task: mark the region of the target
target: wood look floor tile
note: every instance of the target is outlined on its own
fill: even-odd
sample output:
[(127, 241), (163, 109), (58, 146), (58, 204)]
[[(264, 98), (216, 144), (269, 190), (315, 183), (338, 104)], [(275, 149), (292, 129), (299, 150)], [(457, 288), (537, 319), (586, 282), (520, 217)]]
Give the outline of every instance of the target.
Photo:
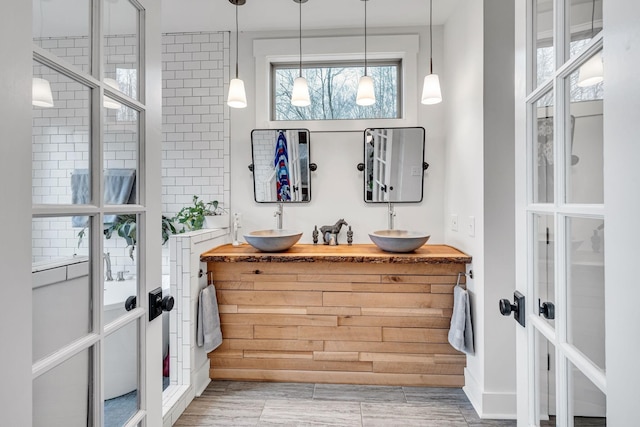
[(260, 418), (260, 426), (282, 425), (293, 426), (310, 426), (314, 425), (329, 426), (361, 426), (361, 412), (360, 403), (354, 402), (324, 401), (312, 400), (267, 400), (264, 409)]
[(405, 397), (401, 387), (383, 386), (368, 386), (340, 384), (316, 384), (313, 396), (313, 400), (349, 401), (360, 402), (391, 402), (406, 403)]
[(306, 383), (279, 383), (257, 382), (230, 382), (224, 395), (228, 397), (239, 398), (264, 399), (281, 399), (285, 400), (300, 399), (312, 399), (313, 395), (314, 384)]
[(368, 427), (385, 427), (396, 426), (411, 427), (415, 426), (426, 427), (467, 427), (467, 424), (460, 411), (455, 408), (448, 408), (444, 409), (436, 406), (427, 406), (420, 404), (368, 403), (362, 403), (362, 414), (363, 426)]

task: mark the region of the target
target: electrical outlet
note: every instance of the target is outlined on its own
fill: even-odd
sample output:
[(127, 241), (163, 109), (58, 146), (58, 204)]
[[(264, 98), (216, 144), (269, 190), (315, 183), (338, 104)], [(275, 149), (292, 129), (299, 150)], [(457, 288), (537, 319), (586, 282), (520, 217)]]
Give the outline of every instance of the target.
[(469, 236), (474, 237), (475, 235), (475, 217), (473, 216), (469, 216), (468, 221), (468, 232)]
[(235, 214), (234, 212), (234, 221), (237, 225), (238, 228), (242, 228), (242, 213), (240, 213), (236, 212)]
[(458, 231), (458, 215), (456, 214), (451, 214), (450, 217), (450, 227), (452, 231)]

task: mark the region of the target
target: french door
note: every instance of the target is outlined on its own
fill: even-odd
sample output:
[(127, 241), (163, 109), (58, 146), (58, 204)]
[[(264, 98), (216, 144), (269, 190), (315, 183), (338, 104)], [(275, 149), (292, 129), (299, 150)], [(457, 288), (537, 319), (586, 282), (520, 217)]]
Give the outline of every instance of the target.
[(157, 426), (162, 424), (161, 395), (161, 320), (149, 321), (149, 292), (160, 286), (160, 131), (160, 35), (158, 6), (145, 0), (71, 0), (64, 3), (34, 0), (33, 9), (32, 236), (32, 260), (33, 352), (32, 356), (33, 402), (32, 422), (34, 426)]
[(604, 294), (604, 255), (606, 247), (604, 239), (603, 124), (606, 81), (603, 72), (603, 36), (602, 2), (607, 0), (520, 0), (516, 7), (516, 156), (517, 168), (516, 185), (517, 287), (526, 297), (526, 326), (517, 331), (518, 385), (518, 425), (566, 426), (581, 425), (606, 425), (606, 380)]

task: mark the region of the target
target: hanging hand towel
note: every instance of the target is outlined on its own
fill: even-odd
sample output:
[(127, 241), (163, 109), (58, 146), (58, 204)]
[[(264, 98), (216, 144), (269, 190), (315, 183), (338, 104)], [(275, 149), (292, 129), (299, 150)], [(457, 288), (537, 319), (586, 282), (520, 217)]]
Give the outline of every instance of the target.
[(200, 293), (199, 298), (197, 326), (197, 345), (204, 348), (207, 353), (211, 352), (222, 343), (222, 335), (220, 327), (220, 321), (215, 287), (211, 284), (203, 289)]
[(469, 297), (468, 292), (457, 284), (454, 288), (454, 304), (449, 333), (448, 334), (448, 341), (456, 350), (461, 351), (467, 354), (474, 354), (472, 322), (471, 321)]
[(286, 201), (291, 200), (291, 192), (289, 172), (289, 164), (287, 142), (286, 137), (282, 131), (280, 131), (276, 142), (274, 158), (274, 165), (276, 172), (276, 178), (277, 200), (280, 201)]

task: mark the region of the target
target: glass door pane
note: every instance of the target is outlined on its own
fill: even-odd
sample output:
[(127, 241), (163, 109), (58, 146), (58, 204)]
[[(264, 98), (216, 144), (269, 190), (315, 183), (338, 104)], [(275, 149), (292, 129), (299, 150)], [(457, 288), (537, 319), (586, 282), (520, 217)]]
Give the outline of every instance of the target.
[(592, 427), (602, 427), (606, 426), (606, 395), (595, 385), (575, 366), (570, 362), (568, 362), (568, 400), (569, 406), (568, 414), (570, 419), (575, 427), (585, 426)]
[(538, 392), (537, 397), (537, 407), (538, 407), (536, 420), (541, 427), (552, 427), (556, 426), (556, 413), (555, 409), (556, 405), (556, 384), (555, 375), (556, 371), (555, 364), (555, 346), (550, 342), (540, 333), (536, 331), (536, 342), (537, 350), (536, 365), (537, 387)]
[(570, 22), (569, 33), (567, 40), (569, 44), (569, 56), (572, 57), (581, 53), (595, 35), (601, 31), (603, 22), (602, 17), (603, 0), (570, 0), (567, 10)]
[(139, 10), (129, 0), (104, 0), (103, 18), (104, 34), (104, 81), (112, 90), (116, 90), (125, 94), (134, 99), (139, 99), (139, 86), (138, 82), (139, 66), (139, 28), (138, 24)]
[(538, 86), (543, 82), (552, 76), (555, 69), (555, 54), (553, 28), (554, 16), (554, 0), (534, 0), (534, 23), (533, 28), (534, 32), (533, 39), (533, 50), (536, 54), (534, 57), (534, 87)]
[(534, 112), (536, 119), (534, 127), (533, 144), (533, 148), (534, 152), (532, 158), (534, 164), (532, 169), (535, 173), (533, 195), (533, 203), (553, 203), (554, 199), (554, 102), (554, 98), (552, 92), (547, 92), (535, 103)]
[[(554, 238), (555, 234), (554, 223), (554, 219), (552, 215), (542, 215), (536, 214), (534, 217), (534, 235), (537, 237), (534, 241), (534, 281), (536, 284), (536, 292), (535, 297), (538, 303), (538, 308), (542, 303), (553, 304), (555, 305), (555, 289)], [(550, 324), (554, 325), (554, 319), (546, 319)]]

